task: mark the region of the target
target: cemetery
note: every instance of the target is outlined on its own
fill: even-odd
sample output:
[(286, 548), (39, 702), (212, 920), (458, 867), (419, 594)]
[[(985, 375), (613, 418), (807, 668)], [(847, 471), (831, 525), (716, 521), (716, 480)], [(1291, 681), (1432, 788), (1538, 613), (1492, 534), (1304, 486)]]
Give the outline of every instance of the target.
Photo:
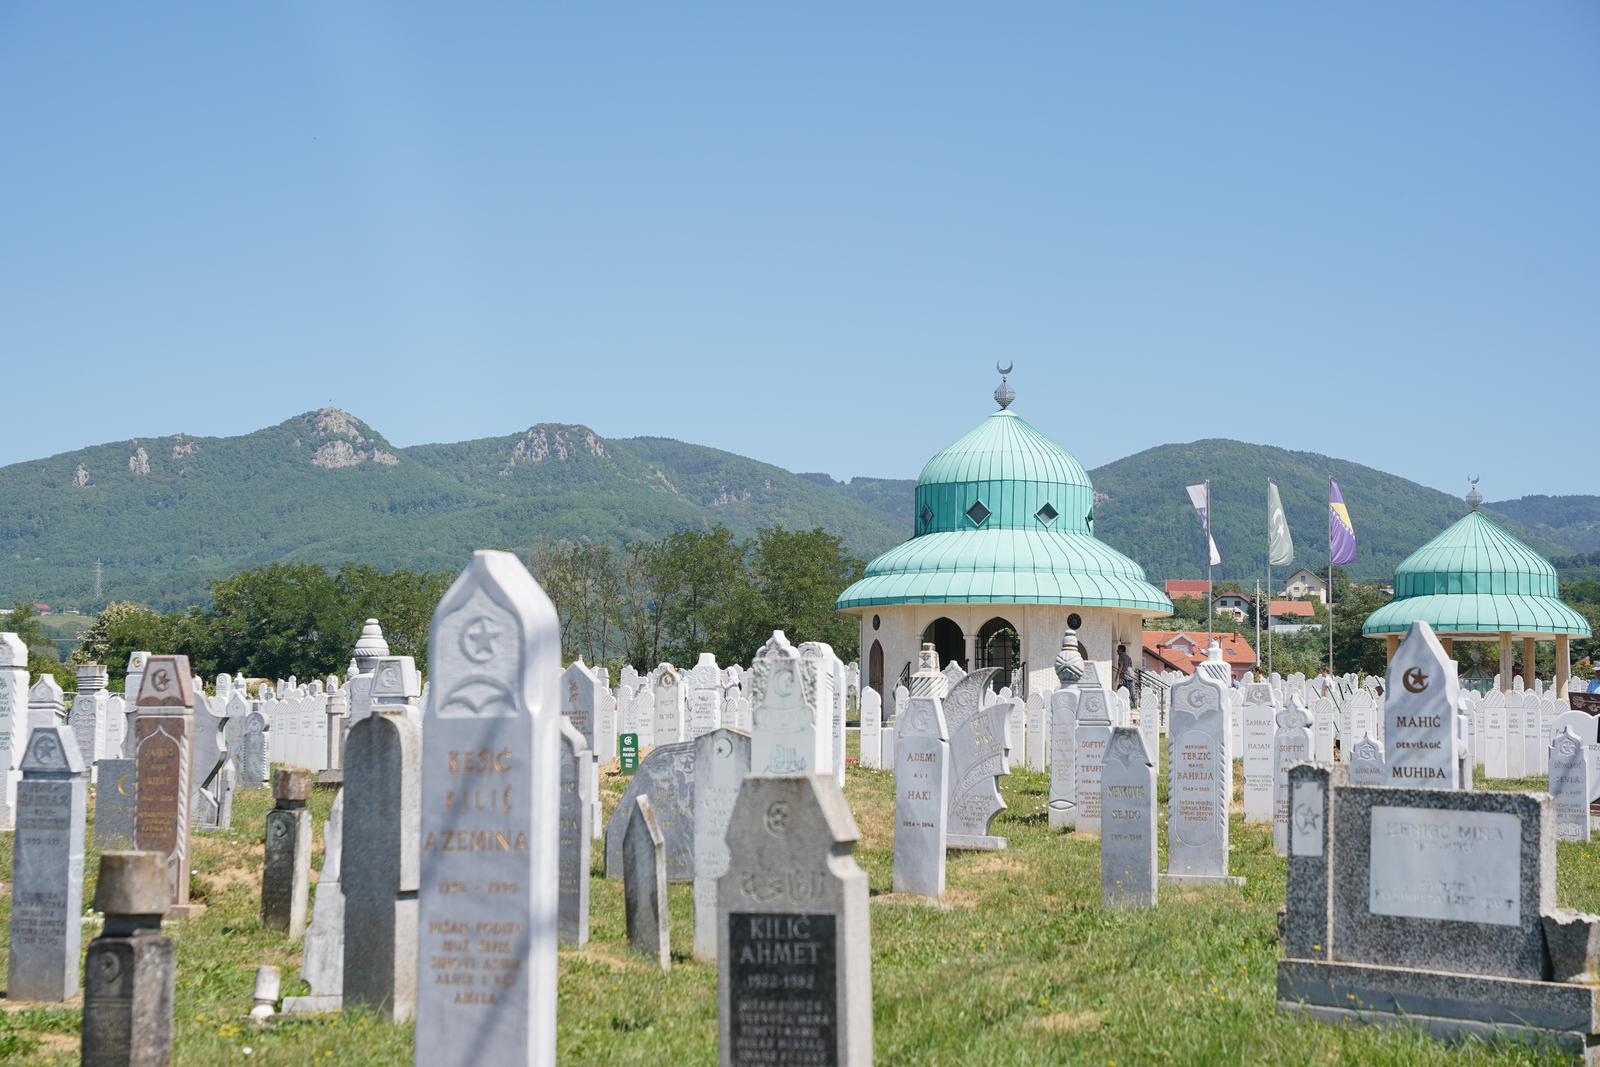
[[(703, 653), (693, 665), (563, 663), (556, 608), (515, 555), (478, 551), (435, 607), (426, 662), (393, 653), (377, 618), (354, 633), (346, 672), (310, 679), (198, 678), (185, 655), (155, 648), (130, 655), (117, 694), (107, 664), (80, 666), (70, 696), (52, 675), (31, 676), (18, 638), (0, 634), (0, 734), (7, 763), (0, 806), (1, 1060), (47, 1064), (286, 1063), (783, 1063), (1338, 1062), (1436, 1064), (1600, 1062), (1600, 867), (1590, 810), (1600, 795), (1600, 736), (1563, 664), (1551, 679), (1505, 674), (1483, 692), (1462, 686), (1451, 643), (1497, 635), (1504, 661), (1514, 609), (1539, 613), (1517, 640), (1588, 637), (1582, 617), (1554, 611), (1555, 574), (1472, 508), (1445, 540), (1493, 543), (1481, 556), (1423, 548), (1367, 631), (1387, 643), (1384, 676), (1263, 675), (1238, 683), (1215, 643), (1193, 673), (1122, 672), (1117, 651), (1171, 603), (1078, 520), (1094, 490), (1078, 463), (1022, 420), (1003, 380), (996, 412), (923, 471), (916, 533), (838, 598), (859, 623), (866, 665), (844, 662), (828, 644), (777, 630), (737, 665)], [(985, 578), (954, 587), (977, 559)]]

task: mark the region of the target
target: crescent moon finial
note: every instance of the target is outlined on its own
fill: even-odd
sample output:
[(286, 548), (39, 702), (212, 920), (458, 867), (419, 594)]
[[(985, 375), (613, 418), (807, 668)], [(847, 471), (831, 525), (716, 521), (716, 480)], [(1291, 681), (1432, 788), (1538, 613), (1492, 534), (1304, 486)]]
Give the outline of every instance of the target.
[(1010, 374), (1014, 367), (1014, 362), (1009, 362), (1002, 366), (998, 361), (996, 365), (997, 370), (1002, 376), (1006, 376)]

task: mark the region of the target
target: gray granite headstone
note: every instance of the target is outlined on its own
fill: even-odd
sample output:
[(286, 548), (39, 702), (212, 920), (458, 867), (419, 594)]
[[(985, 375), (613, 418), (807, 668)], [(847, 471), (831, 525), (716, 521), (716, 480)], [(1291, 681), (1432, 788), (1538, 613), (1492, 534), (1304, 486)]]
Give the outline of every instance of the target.
[(1168, 879), (1177, 882), (1221, 883), (1243, 881), (1228, 876), (1229, 811), (1232, 795), (1232, 768), (1226, 686), (1203, 672), (1199, 672), (1172, 687), (1173, 703), (1169, 740)]
[(1157, 902), (1158, 866), (1156, 812), (1156, 769), (1144, 745), (1143, 733), (1136, 727), (1115, 727), (1108, 745), (1101, 778), (1101, 863), (1102, 905), (1107, 908), (1152, 908)]
[(62, 726), (36, 728), (30, 733), (22, 761), (15, 826), (9, 945), (9, 998), (16, 1000), (63, 1001), (76, 993), (81, 945), (84, 844), (88, 774), (72, 731)]
[(894, 767), (896, 791), (893, 880), (894, 892), (940, 897), (945, 885), (949, 809), (947, 801), (951, 761), (948, 732), (939, 697), (929, 696), (911, 697), (898, 722)]
[(161, 934), (162, 917), (169, 901), (165, 855), (133, 851), (110, 851), (102, 854), (94, 907), (106, 916), (100, 935), (89, 944), (85, 962), (81, 1062), (84, 1067), (160, 1067), (171, 1062), (175, 980), (175, 954), (173, 942)]
[(558, 932), (560, 943), (578, 946), (586, 944), (589, 936), (591, 830), (589, 824), (591, 806), (587, 801), (593, 790), (589, 780), (594, 770), (594, 761), (583, 737), (564, 716), (560, 722), (560, 753), (559, 874)]
[(1591, 794), (1590, 771), (1588, 756), (1583, 743), (1570, 729), (1562, 729), (1552, 741), (1548, 753), (1548, 789), (1554, 800), (1556, 816), (1556, 832), (1558, 840), (1589, 842), (1591, 833), (1590, 798)]
[[(983, 697), (997, 668), (985, 668), (963, 676), (950, 686), (942, 705), (949, 736), (948, 847), (955, 849), (995, 850), (1007, 847), (1005, 838), (989, 834), (990, 823), (1006, 806), (998, 787), (999, 777), (1006, 773), (1006, 736), (1003, 717), (1009, 710), (1009, 703), (983, 705)], [(901, 724), (897, 724), (897, 751)]]
[(640, 763), (605, 828), (605, 877), (614, 879), (622, 876), (622, 842), (633, 801), (641, 795), (650, 798), (655, 819), (664, 836), (668, 878), (673, 883), (693, 882), (694, 878), (694, 793), (696, 770), (696, 742), (686, 741), (655, 747)]
[(245, 789), (266, 785), (270, 765), (267, 733), (270, 729), (267, 715), (257, 708), (245, 716), (240, 763), (240, 782)]
[[(1299, 762), (1288, 770), (1289, 808), (1284, 944), (1286, 956), (1304, 959), (1328, 959), (1331, 942), (1331, 839), (1333, 831), (1332, 806), (1333, 791), (1347, 783), (1347, 768), (1342, 765)], [(1303, 708), (1297, 696), (1291, 698), (1291, 706)]]
[(309, 772), (302, 768), (279, 768), (274, 777), (275, 808), (267, 813), (265, 824), (261, 908), (262, 922), (265, 927), (298, 939), (304, 932), (309, 895), (311, 842), (313, 833), (311, 815), (306, 805), (310, 787)]
[(135, 840), (137, 808), (137, 762), (132, 759), (108, 759), (100, 761), (98, 785), (95, 792), (94, 809), (94, 844), (102, 850), (131, 850)]
[(413, 1017), (417, 990), (421, 740), (418, 725), (402, 712), (368, 714), (351, 728), (346, 747), (345, 821), (341, 863), (341, 887), (345, 896), (344, 1008), (364, 1007), (398, 1021)]
[(1280, 855), (1287, 855), (1291, 823), (1290, 769), (1297, 764), (1311, 762), (1314, 743), (1309, 716), (1299, 695), (1290, 695), (1288, 706), (1278, 713), (1276, 730), (1274, 736), (1274, 805), (1273, 838), (1275, 852)]
[(1456, 718), (1460, 695), (1456, 661), (1446, 653), (1426, 621), (1414, 622), (1391, 660), (1386, 677), (1384, 714), (1386, 721), (1383, 736), (1391, 785), (1410, 788), (1454, 789), (1458, 787), (1458, 740)]
[(1534, 980), (1542, 978), (1548, 965), (1541, 916), (1555, 909), (1554, 802), (1545, 795), (1353, 787), (1336, 790), (1331, 837), (1331, 937), (1338, 961)]
[(696, 958), (713, 962), (717, 959), (717, 885), (729, 862), (726, 835), (739, 790), (751, 767), (751, 737), (742, 731), (724, 727), (696, 739), (693, 810), (694, 915), (694, 954)]
[(656, 959), (663, 970), (671, 969), (670, 938), (664, 838), (654, 818), (649, 797), (641, 795), (633, 802), (622, 842), (622, 856), (626, 925), (629, 942), (634, 951)]
[(723, 932), (718, 957), (719, 1050), (722, 1067), (746, 1064), (814, 1064), (863, 1065), (872, 1063), (871, 935), (869, 926), (867, 877), (852, 855), (859, 834), (842, 792), (830, 774), (811, 775), (751, 775), (740, 791), (728, 832), (730, 863), (719, 884), (718, 909)]
[(425, 718), (427, 748), (423, 758), (420, 946), (412, 950), (421, 956), (416, 1029), (416, 1063), (554, 1064), (560, 896), (562, 670), (560, 664), (560, 626), (553, 604), (514, 554), (479, 550), (438, 604), (430, 633), (430, 693)]

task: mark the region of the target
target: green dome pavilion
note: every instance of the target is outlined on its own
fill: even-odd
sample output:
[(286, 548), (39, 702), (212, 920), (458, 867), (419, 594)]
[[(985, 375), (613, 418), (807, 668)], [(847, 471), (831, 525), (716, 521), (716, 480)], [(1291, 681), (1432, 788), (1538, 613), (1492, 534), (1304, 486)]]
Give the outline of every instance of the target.
[(1591, 630), (1584, 617), (1561, 601), (1555, 568), (1525, 544), (1477, 510), (1482, 498), (1475, 486), (1468, 497), (1469, 513), (1407, 557), (1395, 571), (1394, 599), (1370, 615), (1361, 629), (1365, 636), (1389, 639), (1391, 649), (1414, 621), (1426, 621), (1450, 648), (1455, 640), (1497, 641), (1501, 644), (1501, 683), (1509, 689), (1512, 671), (1510, 655), (1511, 639), (1522, 638), (1524, 662), (1530, 661), (1538, 640), (1555, 640), (1558, 684), (1564, 688), (1567, 672), (1567, 646), (1571, 637), (1589, 638)]
[(1092, 658), (1114, 662), (1117, 643), (1137, 655), (1143, 619), (1171, 613), (1169, 598), (1146, 581), (1142, 567), (1092, 536), (1094, 490), (1087, 473), (1077, 460), (1009, 408), (1014, 394), (1005, 380), (994, 395), (1001, 408), (926, 463), (915, 490), (913, 537), (869, 563), (863, 578), (843, 592), (837, 609), (862, 616), (862, 650), (870, 679), (881, 679), (883, 655), (907, 678), (922, 640), (938, 645), (941, 662), (958, 661), (965, 667), (1002, 666), (1040, 674), (1039, 683), (1053, 688), (1050, 667), (1070, 615)]

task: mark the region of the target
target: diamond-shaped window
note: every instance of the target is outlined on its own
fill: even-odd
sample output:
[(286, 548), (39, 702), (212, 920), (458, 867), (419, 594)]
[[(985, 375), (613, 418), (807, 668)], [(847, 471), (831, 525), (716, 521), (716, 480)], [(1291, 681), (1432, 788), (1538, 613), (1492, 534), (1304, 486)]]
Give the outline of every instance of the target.
[(1036, 517), (1044, 526), (1049, 527), (1058, 518), (1059, 514), (1055, 508), (1047, 502), (1036, 513)]
[(967, 517), (973, 522), (974, 526), (982, 526), (991, 513), (981, 500), (977, 500), (966, 511)]
[(934, 517), (931, 507), (925, 504), (919, 514), (920, 521), (924, 529), (930, 528)]

